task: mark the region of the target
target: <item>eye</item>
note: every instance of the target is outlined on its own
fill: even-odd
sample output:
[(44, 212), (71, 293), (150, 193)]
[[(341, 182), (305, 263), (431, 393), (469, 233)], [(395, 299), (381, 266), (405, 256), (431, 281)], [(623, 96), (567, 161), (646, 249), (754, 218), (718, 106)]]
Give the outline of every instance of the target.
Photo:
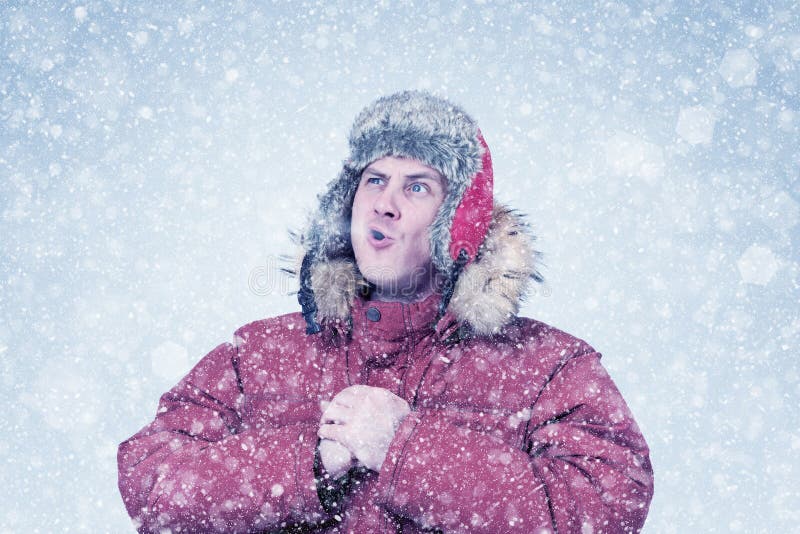
[(415, 183), (410, 185), (410, 191), (414, 193), (424, 193), (428, 191), (428, 187), (425, 185), (421, 183)]
[(372, 176), (367, 178), (366, 183), (371, 184), (377, 185), (381, 185), (383, 183), (383, 179), (379, 177)]

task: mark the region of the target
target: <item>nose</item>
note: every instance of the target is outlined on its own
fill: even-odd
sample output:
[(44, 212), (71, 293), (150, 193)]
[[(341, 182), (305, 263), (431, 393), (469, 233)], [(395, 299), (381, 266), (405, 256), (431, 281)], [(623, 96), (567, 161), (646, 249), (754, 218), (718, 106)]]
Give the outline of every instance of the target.
[(388, 187), (383, 190), (375, 197), (374, 210), (378, 215), (392, 219), (397, 219), (400, 215), (398, 204), (396, 201), (394, 193), (390, 187)]

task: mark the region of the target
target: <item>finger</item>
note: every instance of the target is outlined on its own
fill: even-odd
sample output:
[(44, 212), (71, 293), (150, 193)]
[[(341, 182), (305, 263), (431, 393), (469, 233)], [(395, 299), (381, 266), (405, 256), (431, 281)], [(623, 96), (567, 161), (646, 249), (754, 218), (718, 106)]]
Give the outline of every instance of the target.
[(335, 396), (329, 402), (325, 408), (326, 409), (333, 405), (337, 405), (346, 407), (350, 407), (352, 403), (351, 398), (348, 394), (342, 395), (341, 391), (340, 393)]
[(319, 446), (321, 449), (324, 448), (332, 450), (337, 449), (348, 452), (349, 454), (349, 450), (340, 443), (331, 439), (325, 438), (321, 438), (320, 441)]
[(348, 449), (339, 443), (335, 441), (327, 439), (321, 439), (318, 447), (320, 458), (324, 468), (332, 477), (337, 478), (347, 472), (354, 462), (354, 458)]
[(320, 440), (319, 447), (320, 452), (330, 455), (334, 455), (339, 459), (353, 459), (351, 452), (343, 445), (337, 441), (325, 438)]
[(322, 414), (321, 421), (323, 423), (345, 424), (352, 419), (352, 409), (347, 407), (332, 403), (328, 407)]
[(347, 434), (344, 428), (339, 425), (325, 424), (320, 426), (317, 434), (320, 438), (334, 441), (342, 445), (349, 450), (351, 449), (348, 445)]
[(338, 393), (328, 404), (326, 409), (332, 405), (337, 405), (347, 407), (352, 407), (352, 398), (350, 394), (342, 394), (343, 392)]
[(353, 385), (342, 390), (334, 397), (333, 402), (337, 402), (344, 405), (350, 405), (362, 398), (368, 395), (371, 390), (376, 389), (382, 389), (363, 385)]

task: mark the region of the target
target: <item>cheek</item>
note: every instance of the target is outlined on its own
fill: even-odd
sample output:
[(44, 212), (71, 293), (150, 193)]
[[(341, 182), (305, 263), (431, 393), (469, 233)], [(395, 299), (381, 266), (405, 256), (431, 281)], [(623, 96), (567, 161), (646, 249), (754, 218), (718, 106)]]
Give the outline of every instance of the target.
[(415, 233), (415, 254), (418, 264), (428, 263), (431, 260), (430, 249), (431, 226), (438, 212), (438, 204), (434, 209), (430, 209), (427, 213), (421, 214), (419, 221), (425, 223), (418, 227)]
[(353, 199), (352, 208), (353, 212), (357, 211), (363, 211), (363, 207), (367, 201), (367, 194), (365, 193), (363, 188), (359, 185), (356, 190)]
[(364, 219), (364, 211), (363, 204), (364, 206), (363, 198), (362, 200), (357, 192), (352, 206), (351, 213), (351, 228), (359, 223)]
[(413, 263), (417, 265), (423, 265), (428, 263), (431, 259), (430, 252), (430, 235), (427, 227), (417, 233), (414, 241), (415, 245), (413, 248)]

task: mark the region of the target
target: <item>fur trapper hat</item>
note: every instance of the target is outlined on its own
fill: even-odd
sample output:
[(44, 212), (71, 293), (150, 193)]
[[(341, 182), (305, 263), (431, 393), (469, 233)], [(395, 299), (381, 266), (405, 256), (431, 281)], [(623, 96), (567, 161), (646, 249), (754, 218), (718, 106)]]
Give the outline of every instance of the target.
[(298, 296), (310, 333), (319, 332), (319, 321), (347, 319), (362, 280), (356, 265), (350, 237), (350, 223), (354, 198), (363, 170), (374, 161), (387, 156), (411, 158), (435, 169), (447, 180), (446, 196), (430, 228), (430, 249), (433, 264), (446, 281), (443, 291), (440, 316), (448, 309), (479, 334), (493, 333), (514, 316), (531, 278), (541, 280), (535, 264), (534, 238), (519, 215), (492, 202), (493, 175), (490, 152), (474, 120), (462, 109), (446, 100), (421, 91), (405, 91), (378, 99), (357, 116), (349, 136), (350, 155), (344, 162), (341, 172), (320, 198), (319, 207), (302, 236), (303, 258), (300, 273), (301, 286)]

